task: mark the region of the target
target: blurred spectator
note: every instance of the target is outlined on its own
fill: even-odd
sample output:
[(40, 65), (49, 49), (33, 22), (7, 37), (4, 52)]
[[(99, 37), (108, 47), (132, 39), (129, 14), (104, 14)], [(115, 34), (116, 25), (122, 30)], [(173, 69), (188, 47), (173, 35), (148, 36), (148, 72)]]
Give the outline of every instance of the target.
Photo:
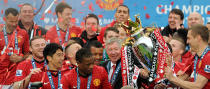
[(94, 14), (88, 14), (85, 19), (85, 29), (82, 33), (80, 37), (81, 37), (81, 38), (85, 44), (86, 45), (90, 44), (88, 43), (95, 40), (98, 40), (98, 34), (96, 32), (99, 28), (99, 26), (100, 28), (99, 21), (98, 17)]
[(104, 62), (103, 57), (103, 48), (102, 44), (98, 41), (95, 40), (95, 41), (90, 42), (87, 46), (87, 48), (89, 48), (92, 54), (95, 61), (94, 62), (95, 65), (99, 65)]
[(72, 14), (72, 7), (67, 4), (67, 3), (62, 2), (58, 4), (57, 5), (55, 9), (56, 14), (58, 18), (58, 20), (57, 24), (47, 31), (46, 36), (46, 40), (51, 43), (56, 43), (62, 45), (64, 47), (65, 47), (68, 41), (71, 37), (78, 37), (79, 34), (81, 34), (81, 29), (78, 27), (74, 26), (71, 24)]
[(124, 5), (119, 5), (116, 9), (115, 16), (114, 14), (115, 20), (113, 22), (102, 28), (100, 33), (99, 36), (99, 41), (103, 44), (104, 43), (104, 39), (103, 39), (105, 32), (108, 27), (113, 27), (122, 23), (127, 24), (128, 24), (128, 20), (130, 15), (129, 14), (130, 11), (129, 10), (128, 6)]
[(189, 14), (187, 22), (188, 24), (188, 28), (190, 28), (194, 25), (197, 24), (199, 24), (203, 25), (204, 24), (203, 19), (201, 15), (202, 14), (200, 14), (197, 12), (192, 12), (194, 13)]
[[(117, 28), (113, 27), (108, 27), (105, 31), (105, 33), (103, 39), (104, 43), (112, 38), (119, 38), (119, 31), (118, 32)], [(105, 48), (103, 51), (103, 61), (105, 61), (109, 60), (109, 58), (107, 54)], [(102, 45), (105, 47), (105, 44)], [(121, 39), (119, 39), (119, 40), (120, 40)]]
[(44, 38), (37, 36), (36, 36), (32, 38), (30, 42), (30, 50), (32, 53), (32, 58), (31, 56), (30, 60), (26, 60), (22, 62), (19, 64), (18, 65), (16, 71), (16, 75), (14, 79), (14, 83), (15, 82), (13, 86), (14, 86), (14, 89), (23, 89), (27, 87), (29, 83), (29, 81), (33, 73), (35, 73), (35, 71), (40, 71), (40, 68), (43, 68), (46, 63), (46, 62), (43, 55), (43, 51), (46, 45), (46, 42)]
[(76, 52), (83, 47), (78, 43), (76, 42), (71, 42), (73, 43), (68, 44), (65, 49), (65, 55), (67, 60), (65, 60), (63, 66), (66, 67), (67, 65), (67, 68), (72, 69), (75, 67), (77, 67), (76, 56)]
[(46, 29), (40, 26), (39, 26), (36, 24), (35, 23), (33, 20), (35, 15), (34, 10), (32, 5), (28, 3), (24, 3), (21, 7), (20, 9), (20, 13), (19, 18), (20, 19), (18, 23), (18, 24), (21, 29), (25, 29), (28, 33), (30, 41), (34, 36), (41, 36), (45, 37), (45, 35), (47, 31)]
[[(18, 24), (18, 20), (19, 14), (17, 10), (13, 8), (7, 8), (5, 11), (4, 18), (5, 16), (5, 24), (3, 27), (1, 32), (0, 33), (0, 39), (3, 39), (1, 40), (0, 41), (0, 53), (1, 51), (0, 58), (1, 62), (0, 63), (1, 67), (0, 72), (0, 88), (9, 88), (13, 82), (15, 75), (17, 64), (22, 61), (28, 56), (29, 50), (29, 39), (28, 35), (26, 31), (19, 28), (17, 24)], [(2, 85), (4, 86), (1, 86)]]
[(184, 16), (183, 12), (179, 9), (178, 9), (174, 8), (176, 9), (172, 9), (169, 14), (168, 19), (168, 25), (163, 29), (161, 33), (164, 39), (167, 43), (169, 42), (172, 36), (179, 28), (183, 28), (183, 24)]

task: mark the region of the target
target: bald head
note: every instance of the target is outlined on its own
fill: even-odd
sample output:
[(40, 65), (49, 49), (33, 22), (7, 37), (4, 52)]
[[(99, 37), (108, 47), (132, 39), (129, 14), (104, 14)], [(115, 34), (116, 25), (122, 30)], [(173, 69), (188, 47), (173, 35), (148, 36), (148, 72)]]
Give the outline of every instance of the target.
[(190, 28), (194, 25), (196, 24), (200, 24), (203, 25), (204, 24), (201, 14), (198, 13), (198, 12), (195, 12), (191, 13), (188, 17), (188, 28)]

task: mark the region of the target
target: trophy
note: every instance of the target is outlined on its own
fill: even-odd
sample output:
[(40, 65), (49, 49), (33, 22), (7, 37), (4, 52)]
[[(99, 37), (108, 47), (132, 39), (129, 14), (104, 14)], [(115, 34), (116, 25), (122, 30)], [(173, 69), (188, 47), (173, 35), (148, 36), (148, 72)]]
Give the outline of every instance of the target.
[[(130, 19), (128, 19), (128, 24), (125, 24), (121, 23), (120, 26), (125, 29), (126, 32), (129, 37), (123, 42), (122, 53), (123, 56), (120, 58), (122, 58), (121, 63), (124, 63), (127, 62), (127, 72), (128, 78), (127, 76), (128, 85), (134, 86), (135, 88), (137, 87), (136, 82), (135, 84), (132, 79), (133, 77), (131, 76), (135, 75), (136, 70), (135, 72), (134, 70), (136, 69), (134, 65), (134, 64), (138, 63), (137, 64), (139, 63), (144, 66), (146, 66), (145, 68), (150, 71), (151, 67), (152, 69), (153, 55), (153, 51), (155, 42), (152, 41), (150, 35), (155, 29), (156, 28), (143, 28), (141, 23), (140, 16), (141, 15), (135, 15), (135, 22)], [(126, 69), (122, 66), (122, 71), (124, 71)], [(123, 76), (122, 77), (122, 78), (125, 79)], [(126, 84), (124, 84), (122, 85), (124, 86)], [(123, 79), (123, 83), (124, 83), (124, 81)], [(121, 64), (123, 65), (125, 64)], [(127, 56), (124, 56), (125, 55)], [(135, 60), (135, 63), (134, 62)]]
[(128, 25), (122, 24), (121, 23), (121, 27), (123, 27), (126, 31), (127, 33), (130, 37), (127, 39), (126, 40), (123, 45), (131, 44), (132, 45), (132, 49), (135, 54), (136, 57), (144, 64), (145, 64), (148, 69), (149, 70), (150, 70), (152, 61), (153, 49), (153, 44), (151, 38), (149, 37), (150, 33), (151, 33), (156, 29), (154, 28), (143, 28), (141, 22), (140, 17), (139, 19), (140, 15), (135, 15), (135, 22), (134, 22), (129, 19), (128, 18), (129, 23)]

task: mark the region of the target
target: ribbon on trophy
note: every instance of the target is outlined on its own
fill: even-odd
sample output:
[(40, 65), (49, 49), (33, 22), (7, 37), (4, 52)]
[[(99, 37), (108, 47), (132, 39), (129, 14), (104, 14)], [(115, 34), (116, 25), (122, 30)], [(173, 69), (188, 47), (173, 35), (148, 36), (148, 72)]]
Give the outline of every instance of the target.
[(131, 43), (129, 46), (128, 44), (127, 50), (125, 51), (127, 51), (128, 65), (127, 69), (128, 73), (128, 84), (132, 86), (134, 86), (132, 81), (132, 77), (134, 72), (134, 60), (132, 56), (132, 48)]
[(158, 52), (159, 44), (158, 43), (155, 35), (154, 32), (150, 34), (151, 39), (154, 47), (153, 56), (152, 60), (153, 58), (152, 64), (149, 75), (149, 81), (148, 79), (149, 83), (152, 83), (155, 78), (156, 70), (157, 63), (158, 59)]
[(121, 68), (122, 82), (123, 86), (126, 86), (127, 84), (127, 54), (126, 50), (127, 46), (123, 46), (121, 49)]
[(166, 54), (169, 54), (170, 52), (170, 51), (167, 45), (160, 32), (159, 29), (156, 29), (154, 32), (155, 35), (160, 46), (159, 45), (158, 54), (158, 62), (157, 73), (157, 77), (155, 81), (157, 83), (158, 83), (164, 80), (165, 78), (164, 77), (164, 72), (165, 74), (164, 69), (167, 65), (166, 62)]

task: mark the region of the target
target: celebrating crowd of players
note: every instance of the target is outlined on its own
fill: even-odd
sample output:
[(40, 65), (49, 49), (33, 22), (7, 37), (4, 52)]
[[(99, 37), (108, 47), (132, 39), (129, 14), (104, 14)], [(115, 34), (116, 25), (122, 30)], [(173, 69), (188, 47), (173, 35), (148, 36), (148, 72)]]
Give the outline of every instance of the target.
[[(84, 30), (76, 26), (71, 24), (72, 12), (72, 7), (63, 2), (57, 5), (55, 9), (58, 21), (53, 27), (48, 30), (35, 24), (34, 20), (34, 13), (33, 6), (27, 3), (22, 5), (19, 12), (14, 8), (9, 8), (4, 11), (5, 23), (0, 25), (0, 53), (1, 51), (0, 60), (0, 89), (23, 89), (37, 87), (32, 84), (35, 82), (41, 82), (42, 86), (40, 87), (43, 89), (115, 89), (133, 89), (132, 86), (128, 87), (123, 87), (122, 83), (121, 66), (120, 64), (121, 60), (121, 49), (122, 41), (128, 37), (124, 28), (120, 27), (119, 23), (128, 24), (129, 14), (129, 8), (125, 5), (119, 5), (116, 9), (114, 16), (116, 19), (105, 27), (100, 27), (98, 17), (94, 14), (88, 14), (85, 18), (85, 28)], [(172, 9), (169, 14), (168, 19), (168, 25), (161, 32), (162, 35), (166, 42), (170, 44), (172, 55), (174, 57), (167, 57), (167, 61), (168, 65), (165, 69), (164, 77), (168, 79), (170, 83), (167, 85), (163, 83), (147, 85), (145, 83), (149, 74), (149, 70), (141, 63), (136, 65), (140, 68), (139, 76), (137, 80), (138, 89), (157, 89), (172, 88), (176, 89), (180, 88), (189, 89), (208, 89), (210, 86), (210, 60), (207, 60), (210, 56), (208, 43), (209, 39), (209, 23), (204, 27), (202, 16), (196, 12), (191, 13), (188, 17), (188, 26), (186, 29), (183, 25), (184, 15), (182, 11), (178, 9)]]

